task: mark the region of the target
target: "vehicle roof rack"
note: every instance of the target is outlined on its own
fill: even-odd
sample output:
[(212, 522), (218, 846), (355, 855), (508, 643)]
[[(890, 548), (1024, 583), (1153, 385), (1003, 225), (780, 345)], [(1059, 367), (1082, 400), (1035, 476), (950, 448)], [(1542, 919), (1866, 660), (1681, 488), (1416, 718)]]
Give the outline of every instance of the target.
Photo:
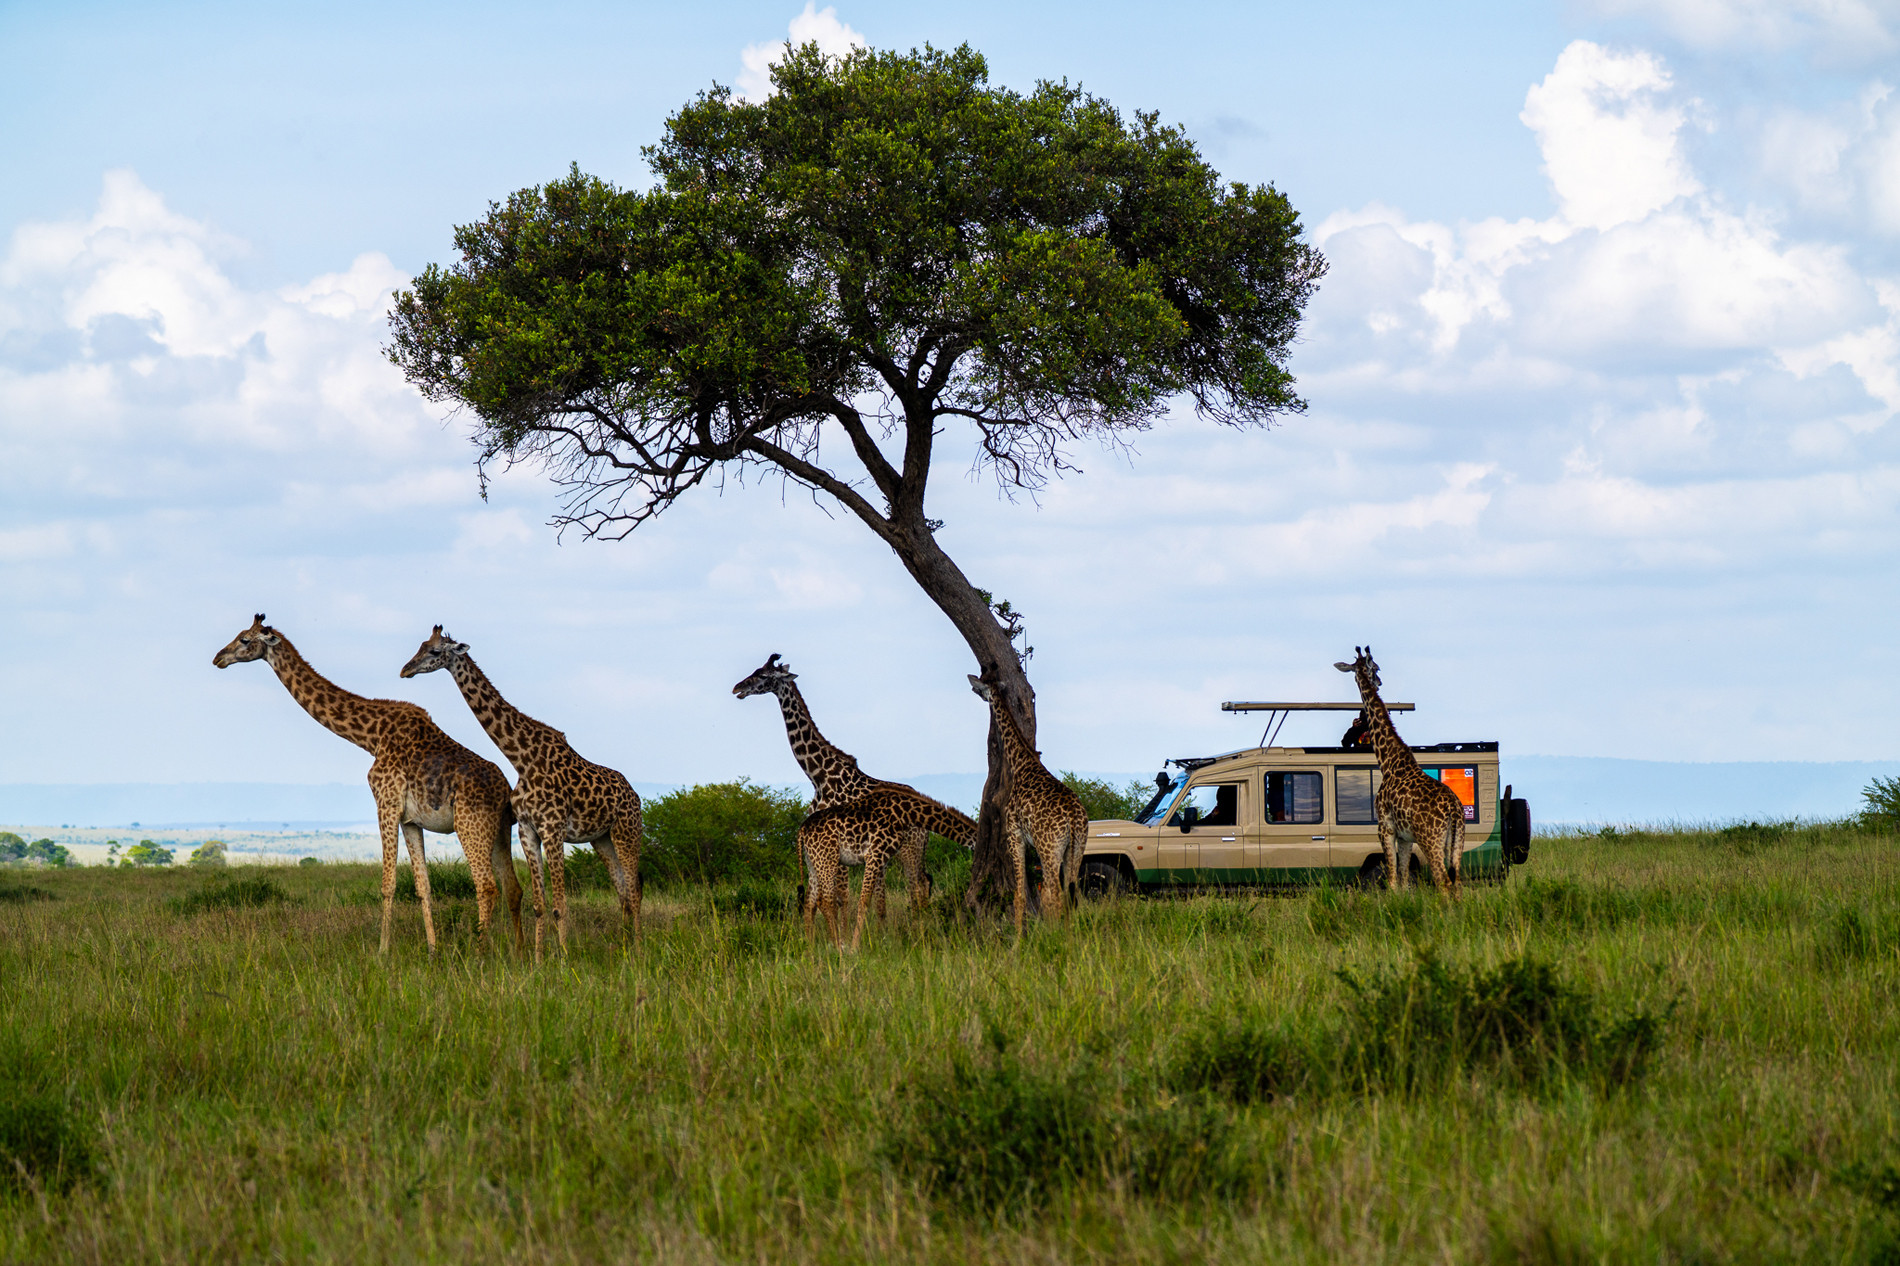
[[(1292, 702), (1226, 701), (1221, 704), (1221, 711), (1235, 713), (1264, 711), (1270, 713), (1259, 747), (1269, 747), (1288, 717), (1295, 712), (1322, 711), (1362, 711), (1364, 705), (1360, 703), (1326, 702)], [(1412, 703), (1393, 702), (1384, 704), (1389, 712), (1414, 712), (1417, 706)]]

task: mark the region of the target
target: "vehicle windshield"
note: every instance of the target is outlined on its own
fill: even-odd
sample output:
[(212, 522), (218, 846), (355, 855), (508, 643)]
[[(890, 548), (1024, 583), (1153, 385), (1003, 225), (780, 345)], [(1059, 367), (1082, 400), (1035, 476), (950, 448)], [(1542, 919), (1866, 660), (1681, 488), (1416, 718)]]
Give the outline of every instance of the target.
[(1151, 825), (1165, 820), (1169, 810), (1188, 780), (1184, 775), (1174, 779), (1165, 790), (1158, 790), (1147, 806), (1134, 815), (1133, 820), (1141, 825)]

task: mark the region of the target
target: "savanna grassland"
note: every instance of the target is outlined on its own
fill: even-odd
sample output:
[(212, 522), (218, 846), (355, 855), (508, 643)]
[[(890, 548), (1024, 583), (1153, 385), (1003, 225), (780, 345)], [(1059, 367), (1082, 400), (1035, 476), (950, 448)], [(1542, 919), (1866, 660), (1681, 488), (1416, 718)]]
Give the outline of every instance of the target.
[(569, 955), (539, 964), (475, 941), (472, 901), (441, 902), (442, 952), (428, 958), (415, 904), (400, 905), (395, 951), (379, 960), (372, 868), (332, 865), (207, 874), (81, 870), (0, 873), (0, 1231), (5, 1260), (777, 1260), (1900, 1261), (1900, 854), (1895, 837), (1841, 826), (1538, 839), (1529, 866), (1450, 905), (1432, 893), (1114, 899), (1013, 944), (1003, 925), (958, 919), (948, 897), (914, 920), (894, 889), (890, 926), (855, 957), (805, 940), (786, 891), (649, 888), (645, 944), (623, 949), (606, 893), (577, 898)]

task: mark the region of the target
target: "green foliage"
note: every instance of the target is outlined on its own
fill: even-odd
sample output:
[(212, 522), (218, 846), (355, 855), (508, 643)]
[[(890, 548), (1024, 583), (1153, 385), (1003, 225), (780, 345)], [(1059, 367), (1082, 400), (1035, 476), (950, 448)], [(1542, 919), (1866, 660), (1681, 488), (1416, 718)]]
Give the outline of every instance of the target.
[(1218, 1198), (1239, 1191), (1247, 1180), (1231, 1117), (1206, 1101), (1121, 1103), (1101, 1066), (1086, 1056), (1066, 1069), (1041, 1071), (1011, 1053), (1009, 1037), (992, 1023), (986, 1032), (987, 1048), (978, 1058), (957, 1051), (946, 1069), (922, 1076), (902, 1094), (897, 1117), (882, 1141), (879, 1154), (926, 1189), (956, 1204), (990, 1216), (1017, 1217), (1042, 1207), (1079, 1185), (1118, 1185), (1137, 1194), (1173, 1200)]
[(1886, 778), (1874, 777), (1861, 793), (1866, 804), (1860, 815), (1860, 822), (1868, 829), (1887, 831), (1900, 830), (1900, 776)]
[(154, 841), (145, 839), (126, 849), (120, 862), (122, 866), (141, 867), (167, 866), (172, 864), (174, 857), (173, 850), (159, 845)]
[(1065, 770), (1059, 778), (1081, 801), (1091, 820), (1130, 819), (1145, 806), (1153, 794), (1153, 785), (1137, 778), (1118, 790), (1103, 779), (1088, 778)]
[(23, 866), (40, 865), (62, 868), (74, 865), (74, 861), (68, 849), (49, 838), (43, 838), (29, 843), (17, 834), (10, 832), (0, 832), (0, 866)]
[(57, 894), (39, 885), (7, 882), (0, 884), (0, 904), (23, 904), (28, 902), (57, 900)]
[(1166, 1076), (1166, 1083), (1176, 1090), (1211, 1093), (1241, 1104), (1268, 1101), (1306, 1089), (1328, 1057), (1311, 1036), (1295, 1029), (1288, 1023), (1273, 1024), (1250, 1009), (1231, 1019), (1210, 1016), (1188, 1031), (1177, 1048)]
[(16, 1086), (0, 1086), (0, 1191), (24, 1192), (36, 1188), (52, 1194), (63, 1194), (74, 1186), (95, 1176), (96, 1146), (93, 1130), (59, 1093)]
[[(432, 902), (476, 898), (477, 892), (471, 868), (464, 861), (449, 863), (427, 863)], [(408, 902), (419, 902), (413, 868), (399, 865), (396, 872), (395, 899)]]
[(310, 856), (299, 858), (298, 865), (304, 867), (316, 866), (321, 864), (318, 858)]
[[(549, 456), (572, 482), (580, 521), (643, 520), (726, 461), (773, 461), (797, 479), (843, 493), (804, 465), (816, 427), (838, 418), (857, 425), (857, 398), (882, 391), (927, 438), (940, 417), (991, 422), (976, 453), (1011, 483), (1034, 484), (1060, 466), (1055, 446), (1078, 435), (1146, 427), (1183, 393), (1205, 414), (1241, 426), (1304, 408), (1285, 365), (1303, 307), (1325, 269), (1286, 198), (1270, 187), (1223, 183), (1183, 132), (1146, 113), (1128, 117), (1067, 82), (1041, 82), (1027, 95), (989, 85), (985, 60), (970, 48), (902, 53), (862, 50), (834, 60), (807, 44), (774, 67), (775, 96), (751, 104), (716, 86), (677, 111), (647, 156), (660, 180), (653, 189), (621, 190), (581, 173), (515, 194), (454, 234), (460, 263), (429, 267), (395, 301), (389, 356), (430, 399), (467, 405), (479, 419), (485, 454)], [(612, 485), (638, 492), (638, 506), (595, 496)]]
[[(612, 874), (597, 849), (590, 846), (575, 846), (564, 853), (564, 882), (570, 891), (613, 891)], [(643, 870), (645, 869), (643, 849)]]
[(284, 903), (290, 899), (289, 894), (267, 875), (253, 872), (242, 876), (216, 877), (199, 889), (172, 899), (167, 904), (178, 915), (190, 915), (212, 910), (254, 908)]
[(206, 868), (222, 867), (227, 865), (226, 846), (223, 841), (214, 839), (205, 841), (196, 847), (188, 859), (188, 864), (195, 867)]
[(1838, 970), (1900, 952), (1900, 918), (1874, 916), (1858, 906), (1847, 906), (1835, 911), (1818, 932), (1814, 950), (1816, 963), (1825, 970)]
[(743, 780), (693, 786), (647, 801), (644, 807), (645, 841), (640, 869), (644, 880), (663, 885), (683, 882), (738, 883), (766, 880), (797, 882), (801, 878), (795, 839), (807, 805), (798, 792), (765, 787)]

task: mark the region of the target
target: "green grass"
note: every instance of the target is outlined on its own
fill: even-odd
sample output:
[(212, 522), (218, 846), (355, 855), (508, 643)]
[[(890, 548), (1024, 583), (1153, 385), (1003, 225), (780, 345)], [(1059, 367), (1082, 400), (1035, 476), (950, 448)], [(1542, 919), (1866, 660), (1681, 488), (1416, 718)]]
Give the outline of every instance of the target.
[[(49, 895), (0, 905), (0, 1260), (686, 1261), (1900, 1261), (1900, 857), (1891, 834), (1783, 825), (1773, 828), (1538, 839), (1529, 868), (1459, 900), (1346, 892), (1113, 901), (1014, 943), (1003, 923), (962, 918), (938, 865), (938, 902), (916, 919), (894, 898), (890, 923), (855, 957), (806, 942), (787, 887), (647, 888), (645, 944), (621, 946), (611, 894), (591, 885), (573, 893), (569, 957), (537, 964), (476, 940), (473, 901), (434, 882), (442, 950), (430, 960), (414, 903), (397, 906), (395, 949), (380, 960), (374, 867), (242, 868), (220, 883), (192, 871), (41, 870), (31, 884)], [(208, 898), (236, 879), (278, 899)]]

